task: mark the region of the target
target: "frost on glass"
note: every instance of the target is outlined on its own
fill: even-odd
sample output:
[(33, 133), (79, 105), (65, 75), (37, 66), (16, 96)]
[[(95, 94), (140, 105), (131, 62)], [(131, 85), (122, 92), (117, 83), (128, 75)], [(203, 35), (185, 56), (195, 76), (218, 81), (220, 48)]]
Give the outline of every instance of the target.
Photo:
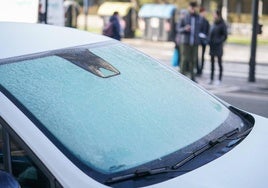
[(104, 173), (118, 172), (155, 159), (159, 159), (190, 144), (208, 134), (221, 124), (227, 117), (229, 113), (227, 109), (213, 98), (174, 72), (167, 69), (146, 56), (118, 44), (113, 46), (95, 48), (90, 51), (104, 59), (121, 72), (119, 75), (104, 79), (93, 74), (58, 56), (52, 56), (10, 64), (0, 65), (0, 83), (11, 93), (74, 155), (84, 163), (89, 166)]

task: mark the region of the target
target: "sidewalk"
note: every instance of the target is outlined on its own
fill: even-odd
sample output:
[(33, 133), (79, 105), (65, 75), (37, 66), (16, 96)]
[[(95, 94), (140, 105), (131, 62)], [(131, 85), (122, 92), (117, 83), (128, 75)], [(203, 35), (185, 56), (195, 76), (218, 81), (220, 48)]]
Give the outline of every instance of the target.
[[(224, 53), (223, 60), (227, 62), (235, 62), (244, 63), (248, 64), (250, 57), (250, 46), (246, 45), (230, 44), (225, 44), (224, 49)], [(256, 62), (259, 64), (264, 64), (268, 65), (268, 46), (264, 45), (259, 45), (256, 50)], [(268, 75), (268, 72), (267, 73)]]
[(210, 85), (206, 83), (209, 79), (209, 75), (210, 74), (206, 73), (202, 75), (202, 77), (197, 78), (198, 83), (203, 87), (210, 91), (211, 93), (216, 94), (224, 93), (237, 92), (241, 92), (253, 95), (263, 95), (267, 97), (268, 97), (268, 80), (266, 79), (259, 79), (255, 81), (257, 82), (248, 82), (248, 79), (243, 77), (224, 76), (223, 79), (222, 83), (219, 85)]
[[(208, 52), (209, 48), (207, 49), (205, 58), (206, 60), (204, 69), (202, 77), (198, 77), (197, 80), (200, 85), (215, 94), (231, 92), (236, 92), (238, 91), (252, 94), (263, 95), (268, 96), (268, 46), (258, 46), (257, 50), (256, 65), (256, 82), (248, 82), (248, 77), (249, 65), (248, 67), (250, 52), (250, 46), (239, 45), (231, 44), (226, 44), (224, 48), (223, 67), (224, 67), (223, 78), (222, 84), (218, 86), (206, 84), (209, 79), (210, 69), (210, 64)], [(139, 50), (140, 50), (158, 60), (162, 63), (168, 66), (171, 66), (171, 60), (173, 52), (174, 46), (173, 42), (156, 42), (148, 41), (141, 39), (123, 39), (123, 42)], [(216, 67), (215, 78), (217, 75), (217, 65)], [(179, 69), (174, 67), (172, 68)]]

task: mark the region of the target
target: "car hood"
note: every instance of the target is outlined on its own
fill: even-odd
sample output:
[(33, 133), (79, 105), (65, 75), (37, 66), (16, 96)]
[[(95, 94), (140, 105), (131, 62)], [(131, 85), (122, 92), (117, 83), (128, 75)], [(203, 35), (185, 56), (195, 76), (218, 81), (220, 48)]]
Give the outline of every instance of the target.
[(251, 188), (255, 187), (262, 188), (268, 188), (268, 167), (267, 169), (268, 155), (267, 147), (268, 139), (268, 119), (255, 115), (254, 114), (255, 121), (255, 125), (250, 133), (242, 142), (229, 152), (217, 159), (197, 169), (178, 177), (162, 183), (156, 185), (148, 186), (155, 188), (180, 188), (178, 187), (187, 188), (236, 188), (240, 187), (247, 188)]
[[(0, 40), (2, 45), (0, 47), (0, 59), (8, 58), (18, 56), (43, 52), (71, 47), (85, 45), (112, 40), (112, 39), (107, 37), (75, 29), (49, 25), (41, 24), (19, 23), (0, 22), (0, 26), (1, 30)], [(13, 47), (16, 46), (16, 48)]]

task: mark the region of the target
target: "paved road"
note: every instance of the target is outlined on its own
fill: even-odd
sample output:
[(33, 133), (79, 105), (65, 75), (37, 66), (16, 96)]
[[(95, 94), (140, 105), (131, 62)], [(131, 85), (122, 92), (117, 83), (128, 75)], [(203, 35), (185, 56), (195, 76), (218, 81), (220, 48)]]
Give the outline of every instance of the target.
[(239, 91), (234, 91), (236, 92), (224, 93), (216, 94), (218, 97), (239, 108), (265, 117), (268, 118), (268, 98), (267, 94), (266, 96), (260, 94), (256, 94), (252, 95), (251, 93), (246, 93)]
[[(223, 83), (219, 86), (208, 85), (207, 82), (209, 78), (210, 68), (209, 56), (206, 53), (206, 61), (204, 70), (204, 74), (201, 78), (197, 78), (199, 84), (220, 98), (237, 107), (256, 114), (261, 115), (268, 118), (268, 46), (263, 46), (257, 50), (257, 54), (259, 54), (257, 61), (258, 63), (256, 67), (256, 83), (248, 83), (248, 72), (249, 68), (248, 64), (249, 54), (249, 46), (229, 45), (225, 45), (224, 70), (224, 74)], [(124, 39), (123, 42), (138, 49), (160, 61), (160, 62), (169, 66), (173, 51), (174, 44), (170, 42), (157, 42), (145, 41), (141, 39)]]

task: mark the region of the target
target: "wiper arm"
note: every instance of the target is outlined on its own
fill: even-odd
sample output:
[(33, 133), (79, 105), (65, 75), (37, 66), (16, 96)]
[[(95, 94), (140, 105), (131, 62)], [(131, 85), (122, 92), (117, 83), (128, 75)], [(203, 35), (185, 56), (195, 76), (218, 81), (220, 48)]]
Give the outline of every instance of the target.
[[(239, 128), (237, 128), (233, 130), (216, 139), (210, 141), (205, 145), (192, 153), (184, 159), (178, 163), (171, 167), (163, 167), (152, 169), (147, 168), (139, 169), (132, 173), (128, 174), (120, 175), (122, 176), (113, 177), (105, 181), (105, 184), (109, 185), (112, 184), (128, 180), (142, 177), (155, 175), (163, 173), (178, 172), (183, 172), (184, 170), (178, 170), (177, 169), (193, 159), (207, 150), (224, 141), (228, 139), (234, 140), (235, 139), (241, 139), (236, 137), (234, 138), (230, 138), (235, 135), (239, 132)], [(189, 170), (185, 170), (186, 171), (188, 171)]]
[(146, 176), (161, 174), (161, 173), (174, 172), (174, 170), (170, 170), (170, 168), (168, 167), (162, 167), (160, 168), (151, 169), (147, 168), (139, 169), (137, 170), (133, 173), (123, 175), (111, 178), (107, 180), (106, 180), (105, 184), (111, 184), (127, 180), (135, 178), (138, 178)]
[[(237, 128), (233, 130), (216, 139), (209, 141), (207, 144), (193, 152), (188, 156), (181, 161), (176, 164), (173, 167), (172, 165), (172, 169), (177, 169), (179, 168), (193, 159), (207, 150), (224, 141), (228, 139), (239, 132), (239, 129)], [(238, 139), (237, 137), (236, 139)]]

